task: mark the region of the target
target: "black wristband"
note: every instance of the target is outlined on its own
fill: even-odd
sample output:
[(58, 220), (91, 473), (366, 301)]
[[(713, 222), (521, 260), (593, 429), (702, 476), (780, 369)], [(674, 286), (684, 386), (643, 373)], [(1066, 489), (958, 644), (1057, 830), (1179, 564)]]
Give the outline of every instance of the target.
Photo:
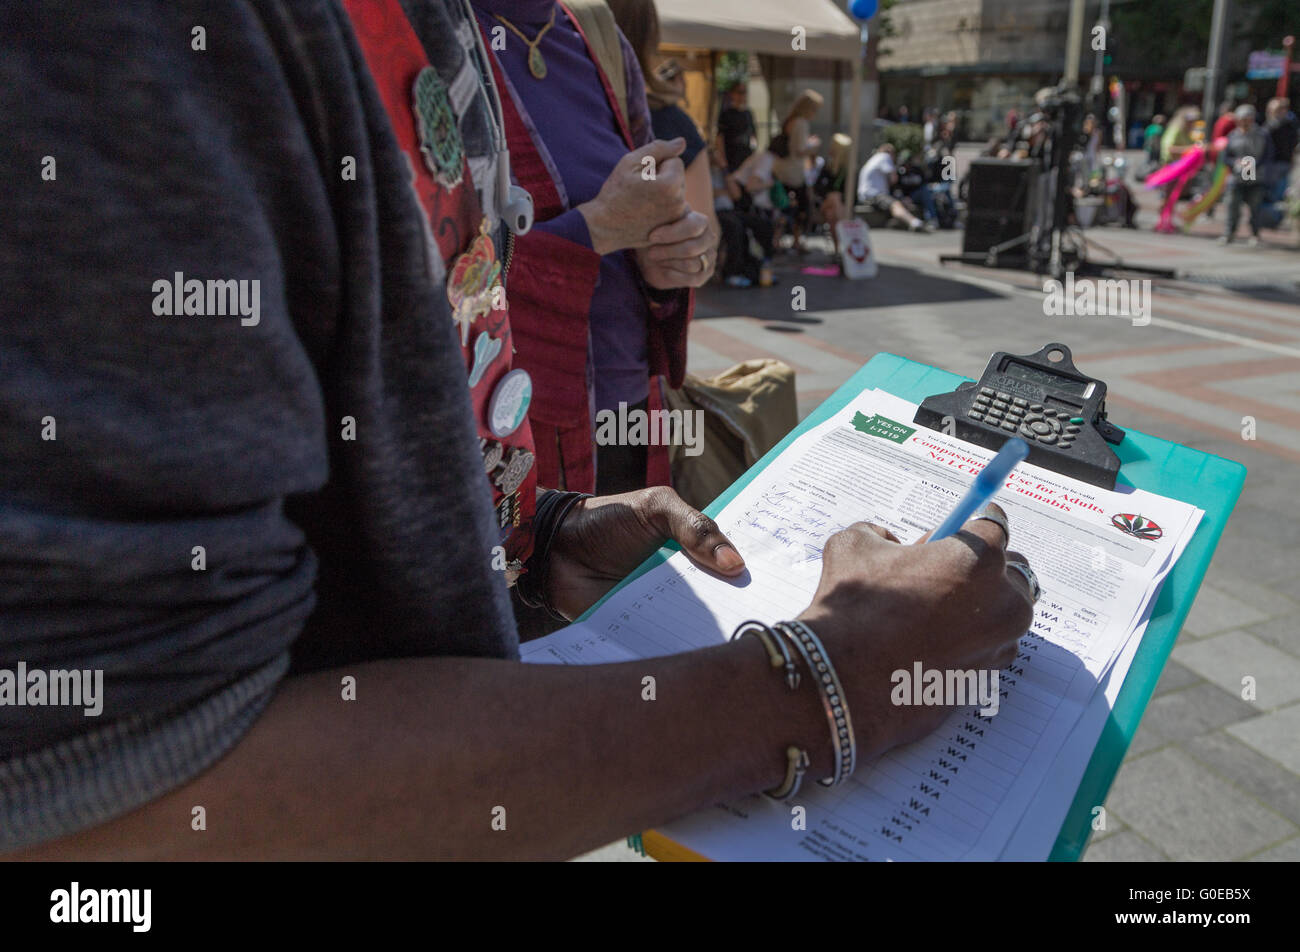
[(559, 528), (575, 504), (582, 499), (591, 498), (590, 494), (547, 490), (538, 495), (533, 523), (534, 545), (532, 556), (525, 562), (524, 571), (516, 583), (515, 589), (522, 602), (532, 608), (542, 608), (558, 619), (564, 621), (569, 621), (551, 606), (546, 595), (546, 587), (549, 576), (549, 557), (551, 546)]

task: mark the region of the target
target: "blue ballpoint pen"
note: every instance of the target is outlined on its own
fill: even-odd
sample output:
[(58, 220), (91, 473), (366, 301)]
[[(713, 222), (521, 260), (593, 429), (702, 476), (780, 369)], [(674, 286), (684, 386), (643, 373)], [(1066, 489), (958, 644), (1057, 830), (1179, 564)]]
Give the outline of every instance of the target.
[(1029, 445), (1017, 436), (1008, 439), (996, 456), (977, 474), (971, 487), (944, 521), (934, 532), (929, 541), (937, 541), (952, 535), (959, 531), (972, 516), (989, 502), (1004, 483), (1016, 465), (1025, 460), (1029, 452)]

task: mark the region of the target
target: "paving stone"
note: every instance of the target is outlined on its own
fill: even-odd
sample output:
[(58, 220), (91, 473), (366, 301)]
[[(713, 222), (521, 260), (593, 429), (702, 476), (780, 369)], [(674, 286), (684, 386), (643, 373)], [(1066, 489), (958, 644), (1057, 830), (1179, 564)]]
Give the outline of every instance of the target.
[(1300, 862), (1300, 836), (1288, 840), (1269, 849), (1250, 857), (1251, 862)]
[(1235, 534), (1265, 544), (1294, 550), (1300, 543), (1300, 520), (1286, 514), (1289, 510), (1252, 505), (1244, 491), (1242, 501), (1235, 507), (1227, 525)]
[(1242, 678), (1254, 677), (1255, 700), (1247, 701), (1260, 711), (1276, 709), (1300, 698), (1300, 660), (1245, 632), (1235, 631), (1174, 647), (1173, 659), (1228, 692), (1240, 697), (1243, 690)]
[(1296, 577), (1295, 564), (1295, 548), (1289, 550), (1250, 538), (1238, 530), (1231, 518), (1214, 555), (1212, 564), (1219, 563), (1233, 571), (1236, 575), (1257, 584), (1270, 585)]
[(1257, 751), (1277, 761), (1294, 773), (1300, 774), (1300, 703), (1227, 728), (1231, 734)]
[(1199, 638), (1266, 621), (1271, 615), (1234, 595), (1207, 584), (1203, 584), (1184, 624), (1183, 633)]
[(1217, 731), (1180, 742), (1178, 746), (1186, 752), (1296, 824), (1300, 825), (1300, 777), (1223, 731)]
[(1206, 582), (1214, 588), (1250, 605), (1259, 611), (1271, 616), (1289, 615), (1293, 617), (1300, 613), (1300, 602), (1295, 601), (1288, 593), (1294, 594), (1294, 590), (1272, 585), (1263, 585), (1243, 577), (1230, 566), (1211, 577), (1207, 572)]
[(1106, 829), (1093, 832), (1089, 842), (1088, 850), (1097, 843), (1105, 839), (1123, 832), (1129, 828), (1112, 812), (1107, 810), (1106, 817)]
[[(1126, 750), (1125, 761), (1137, 758), (1171, 742), (1168, 738), (1164, 737), (1158, 729), (1149, 726), (1148, 715), (1144, 716), (1134, 737)], [(1150, 705), (1155, 703), (1154, 697), (1148, 706), (1147, 715), (1150, 713)]]
[[(1295, 484), (1285, 479), (1266, 482), (1248, 477), (1241, 498), (1241, 502), (1256, 508), (1271, 509), (1282, 512), (1287, 512), (1294, 503)], [(1235, 510), (1232, 519), (1236, 518)]]
[[(1154, 698), (1148, 705), (1130, 752), (1132, 756), (1166, 743), (1204, 734), (1224, 726), (1258, 715), (1258, 711), (1251, 705), (1211, 684), (1202, 683)], [(1138, 741), (1144, 734), (1148, 735), (1141, 746)]]
[[(1256, 636), (1296, 657), (1300, 657), (1300, 612), (1290, 615), (1286, 615), (1251, 626), (1248, 630)], [(1300, 578), (1296, 581), (1300, 585)]]
[[(1172, 859), (1183, 861), (1229, 860), (1246, 856), (1300, 831), (1298, 827), (1272, 811), (1174, 746), (1123, 764), (1106, 802), (1129, 827)], [(1097, 845), (1102, 849), (1121, 840), (1114, 836)], [(1128, 849), (1128, 844), (1109, 848)]]
[(1083, 862), (1161, 862), (1169, 860), (1160, 850), (1132, 832), (1122, 832), (1099, 842), (1092, 841), (1082, 857)]
[(1200, 682), (1202, 678), (1193, 671), (1171, 658), (1166, 664), (1157, 683), (1153, 693), (1154, 697), (1184, 688)]

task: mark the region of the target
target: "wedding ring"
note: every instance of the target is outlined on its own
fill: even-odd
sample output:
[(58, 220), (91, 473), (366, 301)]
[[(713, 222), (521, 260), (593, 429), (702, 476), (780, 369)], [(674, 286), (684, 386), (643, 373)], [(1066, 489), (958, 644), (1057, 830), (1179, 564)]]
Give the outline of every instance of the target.
[(1026, 564), (1013, 561), (1007, 561), (1006, 567), (1014, 570), (1021, 574), (1026, 580), (1030, 588), (1033, 601), (1036, 603), (1039, 599), (1041, 595), (1041, 586), (1033, 570)]
[(969, 521), (987, 520), (993, 522), (1001, 528), (1004, 534), (1004, 550), (1009, 544), (1009, 528), (1005, 516), (987, 506), (972, 517)]
[(701, 267), (701, 272), (707, 271), (709, 267), (708, 262), (708, 258), (706, 253), (701, 253), (699, 256)]

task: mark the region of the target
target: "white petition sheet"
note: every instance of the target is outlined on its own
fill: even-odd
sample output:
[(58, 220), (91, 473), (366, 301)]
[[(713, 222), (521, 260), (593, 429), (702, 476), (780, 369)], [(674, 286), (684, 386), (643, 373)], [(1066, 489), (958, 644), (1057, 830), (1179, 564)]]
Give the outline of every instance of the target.
[[(1040, 789), (1069, 803), (1069, 794), (1043, 784), (1082, 714), (1122, 651), (1200, 516), (1196, 508), (1138, 490), (1111, 492), (1022, 464), (995, 498), (1009, 514), (1013, 547), (1028, 555), (1045, 590), (1015, 663), (1001, 675), (1000, 709), (992, 718), (979, 717), (972, 707), (956, 709), (938, 730), (922, 741), (895, 750), (832, 790), (807, 781), (797, 803), (807, 809), (806, 829), (792, 829), (790, 806), (755, 797), (705, 810), (660, 830), (700, 854), (716, 859), (857, 860), (997, 859)], [(714, 578), (678, 553), (606, 600), (585, 621), (523, 646), (525, 662), (596, 663), (651, 657), (717, 644), (746, 618), (772, 621), (796, 616), (807, 607), (819, 577), (821, 548), (828, 536), (857, 520), (876, 521), (908, 543), (941, 521), (993, 453), (910, 423), (916, 406), (880, 391), (869, 391), (798, 440), (739, 493), (716, 520), (745, 556), (748, 572), (739, 582)], [(1118, 514), (1141, 515), (1162, 530), (1157, 539), (1126, 534), (1111, 521)]]

